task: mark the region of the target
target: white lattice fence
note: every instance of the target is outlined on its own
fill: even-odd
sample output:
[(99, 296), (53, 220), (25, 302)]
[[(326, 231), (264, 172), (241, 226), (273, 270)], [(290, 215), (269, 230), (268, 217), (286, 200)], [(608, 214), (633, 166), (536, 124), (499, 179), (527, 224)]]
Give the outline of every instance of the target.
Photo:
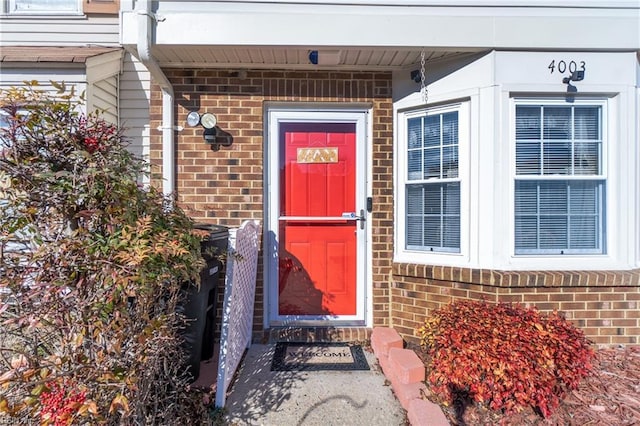
[(228, 387), (244, 353), (251, 343), (258, 253), (260, 245), (260, 236), (261, 228), (259, 220), (244, 221), (240, 228), (230, 230), (229, 243), (229, 254), (227, 258), (225, 288), (217, 381), (216, 402), (216, 407), (224, 407)]

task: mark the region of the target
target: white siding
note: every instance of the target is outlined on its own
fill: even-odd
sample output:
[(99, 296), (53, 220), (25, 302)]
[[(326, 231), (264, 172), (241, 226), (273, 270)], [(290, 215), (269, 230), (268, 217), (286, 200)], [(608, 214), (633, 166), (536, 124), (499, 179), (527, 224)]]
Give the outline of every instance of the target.
[(148, 159), (149, 153), (149, 130), (150, 114), (149, 110), (150, 96), (150, 77), (148, 72), (145, 67), (128, 53), (125, 54), (123, 71), (120, 78), (120, 107), (121, 125), (124, 129), (125, 135), (131, 142), (130, 150), (143, 158)]
[(87, 111), (92, 112), (98, 110), (103, 118), (111, 123), (118, 124), (119, 115), (118, 112), (118, 75), (93, 83), (95, 84), (90, 85), (89, 92), (87, 95)]
[(79, 46), (91, 44), (110, 46), (118, 46), (119, 40), (119, 22), (117, 16), (42, 17), (31, 16), (27, 17), (9, 17), (5, 15), (0, 15), (0, 45), (39, 46), (68, 46), (72, 45)]
[(22, 86), (24, 81), (37, 81), (41, 86), (40, 88), (46, 90), (54, 90), (50, 84), (50, 81), (60, 82), (64, 82), (68, 87), (75, 86), (76, 93), (79, 94), (86, 90), (86, 80), (84, 66), (72, 68), (53, 68), (49, 67), (40, 69), (36, 68), (21, 67), (9, 68), (3, 66), (0, 76), (0, 88), (5, 89), (11, 87)]
[(40, 89), (53, 92), (57, 90), (49, 83), (52, 81), (66, 84), (68, 91), (72, 86), (78, 96), (85, 92), (87, 101), (83, 110), (90, 112), (100, 110), (104, 119), (113, 123), (118, 124), (118, 74), (88, 85), (84, 68), (53, 68), (49, 67), (40, 69), (18, 67), (20, 68), (3, 68), (0, 80), (0, 89), (23, 86), (23, 81), (38, 81)]
[(150, 83), (150, 76), (145, 67), (126, 52), (123, 63), (123, 72), (119, 75), (114, 75), (105, 79), (99, 80), (88, 86), (84, 64), (63, 64), (65, 68), (57, 68), (49, 66), (40, 69), (25, 66), (7, 67), (3, 66), (0, 76), (0, 89), (5, 89), (11, 87), (22, 86), (24, 81), (37, 80), (43, 89), (53, 89), (48, 81), (64, 82), (75, 87), (77, 94), (87, 91), (87, 110), (104, 109), (103, 117), (111, 122), (118, 123), (124, 130), (124, 135), (130, 142), (129, 150), (138, 156), (149, 159)]
[[(61, 81), (76, 85), (77, 93), (87, 90), (88, 110), (105, 109), (105, 119), (119, 124), (125, 131), (125, 135), (131, 142), (130, 150), (141, 157), (149, 158), (149, 116), (150, 78), (146, 68), (126, 53), (123, 63), (124, 69), (120, 75), (100, 76), (96, 79), (92, 78), (106, 68), (100, 65), (93, 69), (85, 70), (84, 64), (60, 64), (60, 69), (50, 64), (36, 66), (42, 69), (22, 65), (11, 69), (2, 64), (2, 71), (0, 75), (0, 87), (19, 86), (26, 80), (36, 80), (48, 84), (48, 80)], [(88, 45), (119, 46), (119, 17), (115, 15), (65, 16), (14, 16), (0, 15), (0, 45), (29, 46), (81, 46)], [(93, 82), (88, 88), (86, 81)]]

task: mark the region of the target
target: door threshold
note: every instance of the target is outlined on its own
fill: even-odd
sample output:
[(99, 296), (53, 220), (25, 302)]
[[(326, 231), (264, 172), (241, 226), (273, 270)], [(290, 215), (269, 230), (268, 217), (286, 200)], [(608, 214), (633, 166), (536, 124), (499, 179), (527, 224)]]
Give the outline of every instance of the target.
[(264, 336), (262, 341), (266, 343), (289, 342), (356, 342), (360, 343), (369, 341), (371, 336), (372, 328), (362, 327), (328, 326), (313, 326), (309, 327), (289, 326), (273, 327), (264, 331)]

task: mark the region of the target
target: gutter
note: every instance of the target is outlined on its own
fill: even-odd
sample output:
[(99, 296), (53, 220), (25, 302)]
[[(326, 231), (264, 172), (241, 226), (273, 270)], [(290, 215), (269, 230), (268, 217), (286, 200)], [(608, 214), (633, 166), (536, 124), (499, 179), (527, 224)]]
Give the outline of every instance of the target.
[(137, 9), (138, 19), (137, 58), (143, 63), (150, 73), (152, 77), (160, 86), (162, 93), (162, 124), (160, 128), (162, 131), (162, 175), (163, 179), (162, 186), (163, 194), (173, 200), (173, 194), (175, 190), (175, 163), (174, 118), (174, 93), (172, 85), (165, 75), (157, 62), (151, 52), (151, 29), (156, 20), (155, 16), (151, 10), (151, 2), (148, 0), (141, 0), (139, 8)]

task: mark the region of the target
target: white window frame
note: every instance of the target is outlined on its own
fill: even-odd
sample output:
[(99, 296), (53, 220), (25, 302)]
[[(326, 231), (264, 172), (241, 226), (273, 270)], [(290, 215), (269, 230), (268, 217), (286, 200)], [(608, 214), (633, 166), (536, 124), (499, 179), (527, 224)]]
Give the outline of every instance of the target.
[[(571, 258), (575, 261), (582, 259), (586, 262), (595, 259), (609, 257), (610, 232), (614, 232), (610, 226), (610, 212), (613, 207), (612, 199), (618, 191), (609, 174), (609, 162), (612, 146), (609, 125), (612, 119), (608, 99), (600, 97), (596, 98), (577, 98), (568, 100), (563, 97), (547, 97), (543, 98), (529, 97), (514, 97), (510, 99), (509, 118), (510, 172), (510, 234), (511, 256), (512, 262), (518, 263), (520, 259), (530, 262), (534, 259), (546, 260), (553, 262), (557, 259), (562, 262)], [(516, 181), (524, 176), (516, 174), (516, 107), (521, 105), (544, 106), (597, 106), (601, 108), (601, 125), (600, 132), (602, 140), (601, 148), (600, 171), (599, 175), (548, 175), (540, 179), (536, 175), (523, 175), (532, 180), (576, 180), (604, 180), (604, 194), (600, 208), (603, 214), (602, 223), (601, 252), (580, 251), (564, 253), (553, 251), (541, 251), (537, 253), (516, 253), (515, 234), (515, 197)], [(548, 267), (553, 268), (549, 262)]]
[[(26, 116), (30, 113), (27, 109), (20, 108), (16, 111), (16, 116), (22, 117)], [(1, 120), (5, 120), (5, 117), (10, 117), (10, 113), (7, 113), (4, 109), (0, 109), (0, 115), (2, 118)], [(9, 147), (5, 147), (4, 141), (0, 140), (0, 154), (4, 148), (8, 148)], [(0, 129), (5, 129), (5, 126), (2, 125), (2, 121), (1, 121), (0, 122)]]
[[(469, 161), (470, 139), (470, 101), (466, 100), (448, 103), (440, 106), (416, 108), (399, 111), (397, 117), (397, 131), (396, 136), (397, 144), (395, 152), (397, 169), (396, 174), (396, 193), (395, 206), (396, 218), (394, 222), (395, 232), (395, 247), (394, 260), (398, 262), (405, 262), (409, 263), (458, 265), (469, 262), (469, 215), (469, 198)], [(458, 111), (458, 180), (460, 184), (460, 252), (417, 250), (407, 248), (406, 227), (406, 186), (413, 182), (408, 180), (408, 168), (407, 159), (408, 148), (407, 125), (409, 119), (430, 115), (436, 115)]]
[[(17, 9), (22, 0), (8, 0), (6, 6), (7, 8), (6, 13), (10, 15), (83, 15), (83, 0), (66, 0), (71, 4), (75, 4), (75, 9), (70, 9), (64, 10), (53, 8), (39, 8), (30, 10), (26, 9)], [(53, 4), (57, 3), (59, 4), (61, 0), (50, 0)]]

